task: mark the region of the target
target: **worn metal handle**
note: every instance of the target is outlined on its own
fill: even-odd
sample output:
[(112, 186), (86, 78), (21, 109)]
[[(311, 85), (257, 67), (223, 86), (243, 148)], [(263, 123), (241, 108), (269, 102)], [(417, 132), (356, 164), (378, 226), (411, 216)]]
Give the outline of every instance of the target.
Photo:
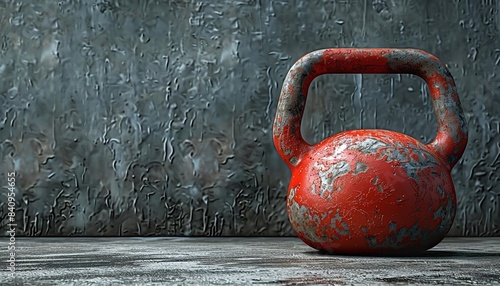
[(438, 121), (438, 132), (436, 137), (428, 146), (434, 153), (441, 157), (450, 170), (455, 165), (465, 150), (468, 138), (467, 124), (464, 115), (452, 76), (446, 67), (438, 58), (424, 51), (413, 49), (367, 48), (338, 48), (314, 51), (304, 56), (295, 63), (286, 76), (281, 93), (274, 122), (273, 131), (274, 143), (278, 152), (291, 169), (300, 162), (301, 156), (313, 147), (303, 140), (300, 130), (301, 123), (309, 87), (314, 78), (323, 74), (395, 74), (414, 74), (425, 80), (429, 88), (435, 113)]

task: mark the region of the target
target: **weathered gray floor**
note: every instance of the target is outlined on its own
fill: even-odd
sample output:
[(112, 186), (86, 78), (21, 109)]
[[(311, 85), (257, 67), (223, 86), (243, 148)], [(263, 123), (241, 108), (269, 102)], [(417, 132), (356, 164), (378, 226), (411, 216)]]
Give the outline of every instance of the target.
[[(448, 238), (438, 246), (419, 257), (352, 257), (323, 255), (308, 247), (296, 238), (16, 238), (18, 262), (15, 281), (10, 278), (5, 267), (1, 268), (0, 285), (210, 285), (326, 285), (429, 284), (464, 285), (472, 284), (487, 285), (500, 285), (500, 238)], [(7, 239), (1, 238), (2, 248), (7, 249)], [(4, 264), (7, 257), (7, 251), (1, 252), (6, 256), (1, 259)]]

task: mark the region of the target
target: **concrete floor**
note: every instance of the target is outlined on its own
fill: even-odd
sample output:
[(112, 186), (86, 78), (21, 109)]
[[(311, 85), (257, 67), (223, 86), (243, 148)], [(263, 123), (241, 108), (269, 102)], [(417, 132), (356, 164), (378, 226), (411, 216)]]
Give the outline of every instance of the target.
[[(323, 255), (305, 245), (296, 238), (72, 238), (16, 238), (17, 266), (14, 279), (10, 278), (6, 267), (1, 267), (0, 285), (346, 285), (374, 285), (401, 284), (422, 285), (435, 284), (458, 285), (500, 285), (500, 238), (448, 238), (436, 247), (422, 255), (417, 257), (356, 257)], [(7, 238), (1, 238), (2, 245), (7, 245)], [(8, 256), (7, 251), (2, 251), (3, 255)]]

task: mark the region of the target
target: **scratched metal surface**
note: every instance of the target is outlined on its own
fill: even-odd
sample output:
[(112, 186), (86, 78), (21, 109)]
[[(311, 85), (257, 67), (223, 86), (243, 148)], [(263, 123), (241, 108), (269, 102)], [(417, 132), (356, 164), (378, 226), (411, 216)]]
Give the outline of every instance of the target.
[[(500, 235), (500, 115), (500, 82), (498, 72), (500, 61), (500, 1), (383, 1), (186, 1), (29, 1), (1, 0), (0, 5), (0, 156), (1, 186), (7, 186), (6, 173), (16, 170), (19, 235), (37, 236), (50, 235), (292, 235), (285, 208), (286, 188), (291, 175), (272, 145), (271, 127), (281, 85), (289, 68), (302, 55), (313, 50), (330, 47), (410, 47), (422, 49), (434, 54), (447, 64), (457, 83), (458, 91), (470, 125), (469, 145), (463, 157), (452, 172), (458, 196), (458, 211), (450, 235)], [(302, 130), (308, 142), (316, 142), (339, 131), (360, 128), (382, 128), (403, 132), (428, 143), (436, 135), (436, 123), (426, 87), (420, 79), (404, 75), (329, 75), (316, 79), (311, 87)], [(8, 211), (5, 187), (0, 196), (0, 225), (4, 230)]]

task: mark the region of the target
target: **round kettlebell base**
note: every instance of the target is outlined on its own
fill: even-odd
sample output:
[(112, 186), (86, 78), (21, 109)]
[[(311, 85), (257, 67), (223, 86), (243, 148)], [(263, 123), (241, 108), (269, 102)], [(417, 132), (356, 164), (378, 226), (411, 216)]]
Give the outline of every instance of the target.
[(320, 254), (331, 255), (354, 256), (382, 256), (386, 257), (391, 256), (391, 257), (404, 256), (416, 256), (421, 255), (430, 249), (434, 247), (442, 241), (442, 238), (432, 244), (426, 245), (422, 245), (416, 240), (413, 245), (406, 245), (405, 247), (397, 248), (381, 248), (371, 249), (364, 247), (355, 247), (336, 245), (335, 244), (325, 245), (321, 243), (313, 243), (309, 241), (305, 238), (299, 236), (304, 243), (313, 248), (317, 250)]
[(303, 157), (293, 172), (287, 200), (288, 212), (292, 226), (299, 237), (308, 245), (323, 252), (333, 254), (382, 255), (413, 255), (424, 252), (438, 244), (447, 234), (455, 217), (456, 202), (453, 183), (446, 165), (423, 144), (411, 137), (397, 132), (382, 130), (354, 130), (338, 134), (323, 141)]

